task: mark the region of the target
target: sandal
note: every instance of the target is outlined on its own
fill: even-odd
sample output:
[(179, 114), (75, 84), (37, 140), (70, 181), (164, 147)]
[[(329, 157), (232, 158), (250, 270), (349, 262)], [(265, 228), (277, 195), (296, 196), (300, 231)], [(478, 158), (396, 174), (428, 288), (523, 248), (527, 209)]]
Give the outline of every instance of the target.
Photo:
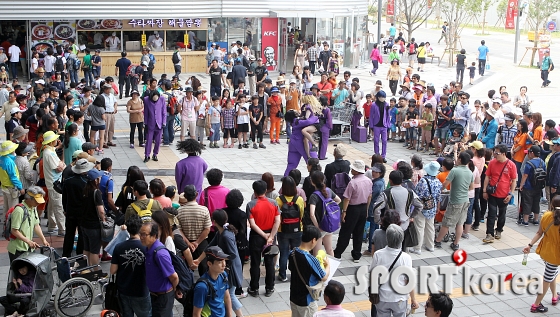
[(229, 148), (234, 148), (234, 144), (230, 144), (232, 145), (229, 145)]
[(557, 295), (556, 297), (552, 297), (552, 305), (555, 306), (559, 303), (558, 302), (559, 297)]

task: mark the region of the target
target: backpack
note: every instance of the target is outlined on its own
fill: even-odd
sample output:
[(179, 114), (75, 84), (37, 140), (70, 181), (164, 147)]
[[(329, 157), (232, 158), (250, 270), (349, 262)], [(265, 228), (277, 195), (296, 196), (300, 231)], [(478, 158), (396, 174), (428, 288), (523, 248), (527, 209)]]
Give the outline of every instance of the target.
[(80, 59), (76, 58), (75, 60), (74, 58), (74, 70), (80, 70), (81, 68), (81, 63), (82, 63)]
[(416, 47), (414, 43), (409, 43), (409, 54), (411, 55), (416, 54)]
[[(391, 193), (391, 187), (383, 191), (387, 199), (385, 206), (381, 211), (381, 216), (382, 218), (386, 210), (395, 209), (395, 203)], [(408, 195), (406, 203), (405, 212), (408, 216), (409, 215), (410, 207), (412, 204), (414, 196), (413, 191), (407, 187)], [(379, 203), (374, 207), (374, 211), (375, 210), (379, 207), (381, 203)]]
[(140, 65), (134, 64), (130, 64), (132, 65), (129, 65), (125, 74), (128, 77), (136, 77), (139, 75), (136, 72), (136, 68)]
[(27, 123), (27, 119), (31, 116), (35, 115), (36, 111), (39, 109), (39, 105), (36, 104), (32, 106), (27, 108), (22, 114), (22, 116), (20, 122), (24, 123), (25, 124)]
[(58, 72), (63, 72), (64, 70), (64, 63), (61, 56), (59, 56), (56, 58), (55, 65), (55, 71)]
[(146, 207), (146, 209), (142, 210), (140, 208), (135, 202), (131, 203), (132, 208), (133, 208), (142, 220), (144, 222), (148, 222), (152, 220), (151, 218), (152, 214), (151, 210), (153, 203), (153, 199), (149, 199), (149, 201)]
[(179, 63), (180, 61), (178, 56), (178, 52), (174, 52), (172, 56), (172, 63), (175, 64)]
[(341, 212), (340, 207), (331, 197), (325, 198), (320, 191), (313, 192), (322, 200), (323, 204), (323, 216), (321, 221), (319, 224), (319, 228), (324, 231), (331, 233), (339, 229), (341, 222)]
[(170, 115), (174, 116), (178, 111), (178, 101), (176, 97), (173, 94), (165, 92), (163, 93), (168, 96), (167, 99), (167, 110)]
[(335, 194), (340, 197), (343, 197), (344, 192), (346, 189), (351, 179), (350, 178), (348, 174), (349, 173), (339, 172), (341, 173), (336, 173), (331, 181), (331, 187), (330, 187)]
[(287, 201), (284, 195), (279, 195), (282, 202), (281, 213), (281, 229), (283, 233), (297, 233), (301, 231), (301, 215), (299, 206), (296, 203), (299, 196), (295, 195), (289, 203)]
[(76, 69), (74, 68), (75, 64), (75, 59), (70, 57), (68, 57), (66, 63), (66, 69), (71, 71), (72, 70)]
[(29, 213), (26, 207), (22, 204), (18, 204), (10, 208), (6, 214), (5, 219), (3, 230), (3, 236), (7, 241), (12, 240), (17, 238), (11, 233), (12, 214), (16, 207), (20, 207), (23, 209), (24, 213), (22, 220), (23, 223), (26, 219), (28, 221), (29, 225), (30, 226), (31, 226), (31, 222)]
[[(194, 289), (198, 283), (205, 283), (208, 290), (208, 293), (205, 300), (205, 304), (216, 296), (216, 291), (212, 284), (210, 284), (207, 278), (200, 277), (187, 293), (183, 297), (184, 315), (186, 317), (192, 317), (193, 310), (194, 306)], [(227, 281), (227, 278), (222, 274), (219, 275), (223, 279)]]
[(148, 54), (149, 59), (149, 63), (148, 67), (149, 69), (153, 69), (156, 63), (156, 60), (153, 54)]
[(547, 176), (546, 167), (543, 168), (543, 164), (544, 166), (542, 159), (541, 161), (540, 159), (541, 163), (537, 168), (532, 162), (528, 161), (527, 162), (533, 169), (533, 177), (530, 181), (533, 188), (533, 189), (537, 189), (540, 190), (544, 188), (546, 184), (546, 180)]
[(182, 292), (186, 292), (192, 288), (194, 283), (194, 275), (193, 271), (188, 268), (186, 262), (179, 256), (169, 251), (166, 247), (162, 245), (157, 247), (154, 251), (154, 259), (159, 250), (164, 249), (169, 253), (172, 263), (173, 267), (179, 278), (179, 282), (177, 286)]

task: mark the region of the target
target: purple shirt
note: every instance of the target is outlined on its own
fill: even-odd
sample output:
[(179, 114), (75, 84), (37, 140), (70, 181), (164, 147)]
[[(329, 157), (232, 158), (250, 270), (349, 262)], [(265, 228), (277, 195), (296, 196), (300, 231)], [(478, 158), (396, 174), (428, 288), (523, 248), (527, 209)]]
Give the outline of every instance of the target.
[[(370, 110), (369, 122), (369, 126), (374, 128), (381, 118), (380, 117), (380, 112), (379, 107), (380, 107), (377, 102), (373, 103), (372, 104)], [(384, 106), (383, 125), (384, 127), (389, 128), (390, 126), (390, 122), (389, 105), (386, 101), (384, 105)]]
[(168, 250), (161, 249), (157, 253), (157, 258), (156, 260), (154, 250), (159, 246), (164, 246), (159, 240), (156, 240), (152, 246), (146, 252), (146, 280), (149, 291), (155, 293), (162, 292), (166, 292), (173, 287), (168, 277), (175, 273)]
[(175, 179), (177, 184), (177, 188), (179, 192), (183, 192), (186, 185), (191, 184), (195, 186), (198, 193), (197, 201), (202, 193), (203, 178), (208, 166), (204, 159), (199, 156), (194, 155), (190, 155), (176, 163), (175, 172)]
[(167, 113), (166, 104), (165, 98), (161, 95), (160, 98), (157, 102), (153, 102), (147, 95), (144, 99), (144, 106), (145, 104), (144, 113), (144, 122), (147, 128), (152, 129), (162, 129), (165, 123)]

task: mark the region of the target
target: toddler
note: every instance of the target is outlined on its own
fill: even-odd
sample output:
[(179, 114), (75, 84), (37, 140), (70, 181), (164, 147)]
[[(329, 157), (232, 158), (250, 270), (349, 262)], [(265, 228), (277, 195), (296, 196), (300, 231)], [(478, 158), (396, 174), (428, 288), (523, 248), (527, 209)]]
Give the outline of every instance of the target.
[(475, 74), (476, 66), (476, 62), (472, 62), (471, 66), (467, 68), (470, 70), (469, 71), (470, 85), (473, 85), (474, 78)]
[(8, 84), (8, 74), (5, 68), (5, 66), (1, 66), (0, 69), (0, 83), (4, 84)]
[(365, 126), (368, 132), (367, 139), (371, 141), (371, 136), (373, 131), (374, 130), (369, 128), (369, 121), (370, 113), (372, 102), (372, 95), (367, 93), (366, 97), (366, 101), (363, 106), (364, 118), (365, 118), (364, 123)]
[[(223, 148), (233, 148), (234, 144), (233, 145), (234, 129), (234, 125), (236, 117), (236, 111), (232, 103), (231, 99), (227, 99), (226, 106), (222, 111), (221, 122), (221, 126), (223, 133), (224, 143)], [(228, 145), (229, 138), (232, 138), (231, 144)]]
[(397, 117), (399, 112), (396, 106), (396, 99), (391, 97), (390, 102), (390, 108), (389, 112), (390, 118), (390, 125), (391, 123), (390, 130), (390, 141), (395, 141), (397, 137)]
[[(246, 102), (246, 94), (241, 94), (237, 96), (239, 101), (236, 106), (237, 114), (237, 128), (239, 144), (238, 147), (240, 149), (249, 147), (247, 135), (249, 131), (249, 106)], [(243, 145), (241, 144), (243, 140)]]
[[(34, 268), (30, 267), (22, 261), (17, 262), (23, 264), (13, 272), (13, 279), (8, 287), (12, 289), (14, 294), (22, 294), (31, 293), (33, 289), (35, 274), (36, 273)], [(5, 307), (5, 316), (10, 315), (23, 316), (28, 311), (31, 298), (31, 296), (24, 296), (20, 297), (10, 296), (0, 297), (0, 304)]]

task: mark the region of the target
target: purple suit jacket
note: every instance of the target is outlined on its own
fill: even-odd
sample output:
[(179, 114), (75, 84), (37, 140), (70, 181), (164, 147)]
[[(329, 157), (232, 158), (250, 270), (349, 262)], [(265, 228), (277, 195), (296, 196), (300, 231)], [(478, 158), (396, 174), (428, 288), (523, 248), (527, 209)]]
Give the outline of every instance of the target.
[[(381, 118), (380, 119), (380, 114), (378, 102), (374, 102), (376, 103), (373, 103), (370, 109), (369, 126), (371, 128), (375, 127)], [(390, 127), (390, 122), (389, 105), (386, 101), (384, 104), (385, 109), (384, 112), (384, 117), (382, 118), (383, 122), (383, 127), (388, 128)]]
[(144, 122), (147, 128), (152, 129), (161, 129), (165, 125), (167, 112), (165, 99), (162, 95), (160, 98), (155, 104), (147, 95), (144, 99)]

